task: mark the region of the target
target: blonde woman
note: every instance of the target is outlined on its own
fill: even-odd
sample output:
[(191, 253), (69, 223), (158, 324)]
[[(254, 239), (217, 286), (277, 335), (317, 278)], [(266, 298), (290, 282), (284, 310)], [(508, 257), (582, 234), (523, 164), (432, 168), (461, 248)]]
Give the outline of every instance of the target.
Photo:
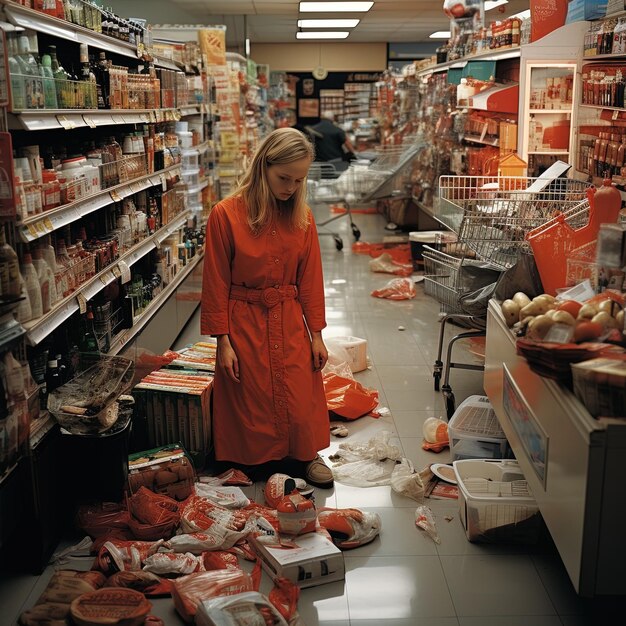
[(280, 461), (274, 468), (306, 479), (309, 483), (324, 488), (333, 486), (332, 473), (316, 453), (329, 445), (329, 420), (321, 373), (328, 357), (321, 333), (326, 325), (321, 257), (316, 229), (311, 212), (305, 202), (307, 173), (314, 156), (313, 148), (304, 135), (295, 129), (285, 128), (273, 131), (261, 144), (235, 193), (215, 206), (208, 221), (204, 264), (201, 333), (218, 337), (217, 361), (213, 397), (213, 438), (216, 460), (250, 467)]

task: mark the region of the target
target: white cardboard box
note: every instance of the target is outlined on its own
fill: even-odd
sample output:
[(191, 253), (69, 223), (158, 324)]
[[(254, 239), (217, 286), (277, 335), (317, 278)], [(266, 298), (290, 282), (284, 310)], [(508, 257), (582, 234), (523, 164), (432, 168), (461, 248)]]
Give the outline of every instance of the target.
[(345, 579), (345, 570), (343, 554), (325, 534), (316, 532), (295, 537), (294, 541), (298, 547), (280, 549), (269, 547), (256, 539), (252, 538), (251, 542), (261, 561), (264, 568), (273, 579), (284, 577), (290, 580), (302, 588), (310, 587)]

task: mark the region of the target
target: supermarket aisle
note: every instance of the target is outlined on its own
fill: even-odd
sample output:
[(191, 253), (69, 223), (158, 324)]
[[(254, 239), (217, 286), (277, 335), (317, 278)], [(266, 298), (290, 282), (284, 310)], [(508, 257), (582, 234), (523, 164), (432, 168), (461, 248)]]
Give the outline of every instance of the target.
[[(455, 501), (430, 500), (442, 542), (438, 546), (414, 525), (415, 501), (391, 493), (390, 487), (362, 489), (336, 484), (334, 490), (316, 490), (317, 506), (358, 507), (379, 513), (382, 519), (382, 535), (367, 546), (345, 553), (346, 581), (303, 590), (299, 603), (300, 613), (306, 626), (367, 626), (523, 626), (574, 626), (599, 623), (598, 605), (586, 606), (574, 593), (557, 554), (549, 539), (534, 547), (471, 545), (464, 536)], [(356, 376), (361, 383), (379, 390), (381, 407), (389, 407), (391, 414), (377, 419), (366, 417), (348, 424), (350, 441), (365, 440), (383, 428), (392, 431), (417, 469), (433, 462), (449, 461), (449, 453), (434, 454), (421, 450), (423, 419), (444, 413), (440, 397), (433, 389), (431, 369), (436, 349), (438, 306), (418, 288), (418, 297), (414, 301), (393, 302), (371, 298), (370, 291), (385, 284), (390, 276), (370, 274), (367, 257), (352, 254), (346, 219), (334, 223), (344, 236), (345, 251), (338, 253), (331, 237), (322, 237), (329, 326), (324, 336), (350, 335), (367, 338), (372, 367)], [(40, 577), (23, 576), (0, 581), (0, 626), (13, 624), (21, 609), (33, 605), (53, 571), (51, 567)], [(481, 374), (460, 370), (453, 373), (452, 386), (458, 401), (471, 394), (481, 393)], [(375, 215), (357, 215), (363, 241), (381, 241), (385, 233), (383, 217)], [(153, 612), (163, 618), (167, 626), (182, 624), (169, 599), (155, 601)], [(197, 313), (179, 339), (178, 347), (199, 338), (199, 317)], [(262, 483), (248, 489), (248, 495), (262, 501)], [(65, 566), (88, 569), (91, 562), (73, 560)], [(342, 440), (334, 439), (324, 456), (332, 453)], [(261, 591), (270, 590), (265, 574)], [(586, 609), (592, 612), (588, 622), (583, 615)]]

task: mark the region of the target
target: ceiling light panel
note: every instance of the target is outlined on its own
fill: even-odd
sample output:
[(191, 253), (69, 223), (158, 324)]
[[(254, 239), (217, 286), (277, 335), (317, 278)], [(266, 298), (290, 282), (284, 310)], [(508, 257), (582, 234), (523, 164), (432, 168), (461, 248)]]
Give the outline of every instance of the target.
[(366, 12), (370, 10), (374, 3), (370, 1), (344, 1), (320, 2), (302, 1), (299, 5), (299, 9), (301, 13), (310, 12), (343, 12), (347, 13), (352, 12)]
[(353, 28), (357, 26), (360, 21), (359, 19), (302, 19), (297, 22), (299, 28)]
[(296, 39), (344, 39), (348, 37), (349, 33), (348, 31), (306, 31), (302, 32), (296, 32)]

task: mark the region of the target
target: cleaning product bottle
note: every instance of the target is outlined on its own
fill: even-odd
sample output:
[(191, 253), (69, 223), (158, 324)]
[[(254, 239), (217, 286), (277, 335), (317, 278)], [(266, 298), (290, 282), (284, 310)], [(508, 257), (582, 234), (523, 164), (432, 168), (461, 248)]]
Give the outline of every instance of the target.
[(28, 291), (26, 287), (26, 283), (20, 272), (18, 282), (20, 290), (20, 295), (22, 299), (20, 301), (16, 311), (16, 320), (22, 324), (31, 320), (33, 316), (29, 298)]
[(13, 249), (6, 241), (4, 228), (0, 226), (0, 287), (2, 295), (8, 298), (13, 297), (19, 297), (21, 289), (19, 279), (19, 263), (17, 255)]
[(593, 222), (599, 229), (599, 225), (603, 223), (614, 223), (617, 221), (622, 204), (621, 194), (613, 183), (611, 178), (605, 177), (601, 187), (597, 189), (593, 197), (593, 210), (591, 216), (590, 223)]
[(43, 313), (48, 312), (58, 301), (55, 282), (55, 277), (50, 267), (44, 258), (42, 248), (37, 248), (32, 251), (33, 263), (37, 271), (38, 278), (41, 288)]
[(31, 307), (32, 315), (34, 319), (41, 317), (43, 313), (43, 309), (41, 288), (36, 269), (32, 261), (32, 257), (30, 253), (25, 253), (22, 260), (21, 269)]

